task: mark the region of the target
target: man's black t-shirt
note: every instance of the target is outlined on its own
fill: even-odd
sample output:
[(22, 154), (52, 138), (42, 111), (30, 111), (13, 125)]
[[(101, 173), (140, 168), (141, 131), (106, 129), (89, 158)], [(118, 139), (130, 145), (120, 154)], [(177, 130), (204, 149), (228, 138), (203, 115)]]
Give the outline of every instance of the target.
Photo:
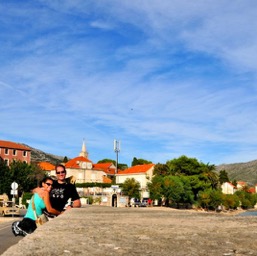
[(70, 197), (72, 201), (76, 200), (80, 198), (74, 184), (67, 183), (61, 184), (56, 181), (53, 182), (53, 187), (50, 193), (50, 202), (52, 207), (57, 210), (62, 211), (63, 211), (63, 209), (67, 203), (67, 202)]

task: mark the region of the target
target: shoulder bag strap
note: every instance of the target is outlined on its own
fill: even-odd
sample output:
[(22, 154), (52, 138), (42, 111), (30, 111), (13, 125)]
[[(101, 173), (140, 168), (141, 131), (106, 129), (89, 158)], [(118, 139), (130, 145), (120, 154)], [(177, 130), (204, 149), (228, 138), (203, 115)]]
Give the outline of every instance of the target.
[(36, 209), (35, 208), (34, 197), (33, 195), (31, 199), (32, 201), (32, 207), (34, 214), (36, 220), (37, 218)]

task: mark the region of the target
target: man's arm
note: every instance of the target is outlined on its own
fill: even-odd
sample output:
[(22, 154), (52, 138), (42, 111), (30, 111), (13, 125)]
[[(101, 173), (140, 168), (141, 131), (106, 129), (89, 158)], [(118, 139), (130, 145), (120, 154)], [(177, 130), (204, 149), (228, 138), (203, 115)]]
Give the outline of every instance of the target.
[(81, 203), (80, 199), (77, 199), (73, 201), (72, 205), (68, 205), (66, 208), (66, 210), (73, 208), (80, 208), (81, 207)]
[(74, 200), (72, 206), (72, 207), (76, 208), (80, 208), (81, 207), (81, 203), (80, 199), (76, 199), (78, 200)]
[(80, 196), (79, 195), (74, 184), (69, 184), (71, 187), (71, 195), (72, 207), (76, 208), (80, 208), (81, 206)]

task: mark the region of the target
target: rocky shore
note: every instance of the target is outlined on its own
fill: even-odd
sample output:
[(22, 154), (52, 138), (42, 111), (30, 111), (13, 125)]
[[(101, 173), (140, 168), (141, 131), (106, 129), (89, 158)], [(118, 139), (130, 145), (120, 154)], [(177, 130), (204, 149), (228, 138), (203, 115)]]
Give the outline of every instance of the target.
[(64, 213), (64, 214), (40, 227), (32, 234), (24, 238), (17, 244), (7, 250), (2, 256), (19, 255), (25, 256), (30, 255), (119, 255), (179, 255), (211, 256), (222, 255), (257, 255), (257, 244), (255, 240), (257, 232), (257, 224), (256, 217), (252, 216), (246, 217), (239, 216), (233, 213), (221, 213), (197, 212), (193, 210), (176, 210), (168, 208), (115, 208), (99, 206), (90, 206), (80, 209), (73, 209)]

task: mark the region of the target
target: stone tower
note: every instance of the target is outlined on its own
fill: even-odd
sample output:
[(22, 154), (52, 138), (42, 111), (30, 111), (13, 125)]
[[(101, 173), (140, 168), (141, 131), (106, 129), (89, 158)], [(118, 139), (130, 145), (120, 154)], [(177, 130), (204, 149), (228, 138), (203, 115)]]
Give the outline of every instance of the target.
[(88, 158), (88, 152), (86, 150), (85, 140), (83, 138), (82, 149), (79, 155), (80, 156), (84, 156), (82, 157)]

